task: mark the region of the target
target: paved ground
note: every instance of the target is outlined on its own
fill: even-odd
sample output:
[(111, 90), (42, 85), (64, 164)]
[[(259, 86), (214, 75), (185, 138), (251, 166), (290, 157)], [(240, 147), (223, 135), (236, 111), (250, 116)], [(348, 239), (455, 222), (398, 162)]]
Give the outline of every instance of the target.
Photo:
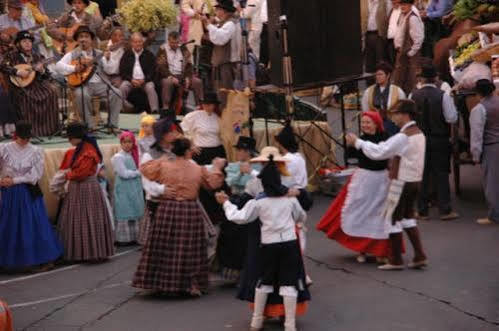
[[(338, 330), (438, 330), (467, 331), (499, 329), (499, 260), (497, 256), (499, 245), (499, 226), (483, 227), (475, 224), (474, 219), (486, 212), (480, 187), (478, 167), (464, 170), (463, 197), (454, 204), (462, 216), (458, 221), (446, 223), (433, 220), (421, 224), (424, 243), (432, 265), (426, 271), (379, 272), (373, 264), (360, 265), (355, 262), (354, 255), (314, 230), (314, 226), (331, 201), (327, 198), (319, 196), (310, 217), (309, 247), (306, 260), (308, 270), (315, 282), (312, 288), (313, 299), (309, 313), (298, 321), (300, 329), (317, 331)], [(246, 304), (234, 299), (235, 289), (214, 287), (210, 294), (200, 299), (161, 300), (143, 296), (128, 285), (136, 266), (140, 252), (132, 251), (116, 257), (106, 264), (70, 266), (52, 273), (18, 278), (24, 275), (0, 275), (0, 296), (13, 306), (15, 327), (20, 330), (100, 330), (104, 331), (149, 330), (187, 331), (196, 330), (216, 331), (225, 330), (247, 330), (250, 315)], [(265, 330), (279, 330), (279, 324), (269, 324)], [(412, 252), (409, 248), (408, 260)]]

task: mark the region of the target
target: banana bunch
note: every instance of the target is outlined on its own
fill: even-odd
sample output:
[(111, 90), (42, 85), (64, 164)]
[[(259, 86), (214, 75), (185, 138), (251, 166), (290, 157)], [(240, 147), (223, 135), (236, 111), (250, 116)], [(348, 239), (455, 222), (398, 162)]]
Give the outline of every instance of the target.
[(456, 53), (454, 60), (455, 65), (456, 69), (465, 67), (473, 61), (472, 57), (473, 53), (481, 48), (480, 41), (478, 40), (469, 44), (461, 49), (459, 53)]

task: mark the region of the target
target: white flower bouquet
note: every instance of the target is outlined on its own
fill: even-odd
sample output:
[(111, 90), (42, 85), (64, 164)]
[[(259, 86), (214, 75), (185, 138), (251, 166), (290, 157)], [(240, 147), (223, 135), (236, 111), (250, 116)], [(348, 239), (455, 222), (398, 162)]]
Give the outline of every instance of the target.
[(177, 11), (173, 0), (129, 0), (124, 3), (118, 12), (121, 16), (121, 23), (125, 24), (131, 32), (146, 32), (155, 31), (169, 26), (176, 23), (177, 17)]

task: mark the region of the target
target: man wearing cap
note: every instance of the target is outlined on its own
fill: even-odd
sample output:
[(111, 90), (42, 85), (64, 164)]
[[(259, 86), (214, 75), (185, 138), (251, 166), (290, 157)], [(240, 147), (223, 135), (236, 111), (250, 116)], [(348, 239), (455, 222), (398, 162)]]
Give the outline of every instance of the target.
[(218, 92), (222, 110), (225, 108), (227, 100), (227, 93), (219, 91), (222, 89), (234, 89), (234, 82), (237, 75), (237, 66), (241, 60), (241, 33), (239, 24), (234, 15), (236, 9), (233, 4), (233, 0), (221, 0), (216, 6), (216, 17), (220, 22), (215, 26), (215, 17), (210, 20), (206, 17), (203, 17), (203, 23), (208, 32), (209, 39), (214, 45), (211, 61), (212, 67), (212, 77), (214, 90)]
[(452, 210), (450, 199), (450, 186), (449, 181), (451, 148), (450, 141), (451, 129), (450, 124), (456, 123), (458, 119), (458, 115), (452, 98), (435, 85), (437, 74), (436, 70), (431, 64), (423, 67), (420, 75), (422, 82), (422, 87), (414, 91), (411, 98), (416, 103), (418, 112), (418, 125), (426, 136), (426, 157), (421, 191), (418, 203), (419, 215), (421, 219), (428, 219), (430, 198), (433, 185), (435, 187), (438, 198), (438, 204), (441, 220), (449, 220), (456, 219), (459, 215)]
[(7, 3), (8, 12), (0, 16), (0, 32), (4, 31), (12, 36), (19, 31), (29, 29), (33, 27), (34, 23), (27, 18), (22, 16), (23, 10), (23, 3), (19, 0), (9, 0)]
[[(108, 121), (109, 129), (111, 133), (119, 127), (119, 115), (123, 105), (121, 91), (110, 84), (102, 73), (102, 52), (93, 48), (93, 44), (95, 36), (94, 32), (87, 26), (80, 26), (75, 32), (74, 37), (79, 45), (76, 49), (66, 54), (56, 65), (56, 70), (61, 74), (66, 76), (74, 73), (82, 72), (90, 65), (96, 65), (97, 69), (87, 82), (81, 86), (73, 89), (74, 96), (74, 100), (81, 116), (90, 129), (94, 129), (95, 125), (92, 113), (92, 97), (109, 98), (109, 116)], [(73, 60), (78, 60), (76, 64), (71, 64)]]
[(410, 93), (417, 84), (417, 76), (420, 57), (420, 52), (424, 38), (424, 25), (420, 17), (413, 7), (414, 0), (401, 0), (400, 6), (401, 14), (397, 24), (397, 28), (394, 40), (394, 45), (397, 52), (394, 74), (394, 83), (402, 88), (406, 93)]
[(400, 132), (384, 142), (377, 144), (359, 139), (356, 135), (349, 133), (346, 138), (348, 145), (360, 150), (368, 157), (374, 160), (382, 160), (392, 158), (392, 164), (389, 175), (391, 180), (390, 189), (387, 199), (385, 217), (392, 249), (392, 255), (388, 264), (379, 267), (380, 270), (401, 270), (405, 268), (402, 256), (402, 231), (405, 230), (415, 251), (413, 261), (409, 264), (409, 268), (421, 268), (427, 265), (428, 261), (422, 245), (415, 215), (414, 206), (418, 196), (419, 186), (423, 177), (426, 142), (426, 138), (417, 125), (415, 120), (417, 116), (417, 107), (413, 100), (401, 100), (390, 111), (392, 121), (400, 128)]

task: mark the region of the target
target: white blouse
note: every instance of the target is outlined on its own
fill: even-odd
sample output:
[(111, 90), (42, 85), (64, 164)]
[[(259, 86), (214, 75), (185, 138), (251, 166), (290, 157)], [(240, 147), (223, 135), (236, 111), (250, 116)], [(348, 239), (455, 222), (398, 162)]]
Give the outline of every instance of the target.
[(218, 115), (214, 113), (210, 114), (203, 110), (198, 110), (189, 113), (185, 116), (180, 125), (186, 136), (191, 139), (195, 146), (203, 148), (219, 147), (222, 143), (220, 137), (220, 125), (219, 123), (220, 119)]
[(130, 159), (133, 161), (132, 155), (122, 150), (114, 155), (111, 159), (111, 161), (113, 168), (114, 172), (120, 177), (124, 179), (130, 179), (135, 178), (141, 176), (141, 174), (139, 170), (131, 170), (126, 167), (125, 163), (126, 159)]
[(42, 149), (31, 144), (29, 144), (23, 147), (15, 142), (9, 142), (11, 143), (0, 144), (0, 177), (11, 177), (15, 184), (29, 184), (34, 185), (42, 178), (44, 171), (44, 154)]

